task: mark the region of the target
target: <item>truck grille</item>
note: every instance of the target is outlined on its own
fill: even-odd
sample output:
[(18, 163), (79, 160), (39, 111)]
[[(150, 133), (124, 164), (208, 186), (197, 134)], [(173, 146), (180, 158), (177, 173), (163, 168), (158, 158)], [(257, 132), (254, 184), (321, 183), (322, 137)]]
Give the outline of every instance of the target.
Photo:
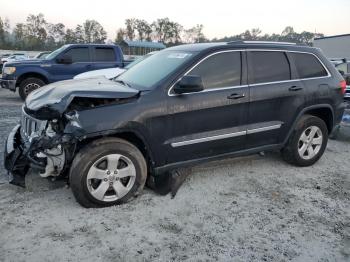
[(25, 112), (23, 107), (22, 107), (21, 126), (21, 134), (23, 138), (27, 138), (31, 136), (34, 132), (36, 132), (40, 130), (44, 130), (47, 121), (44, 121), (36, 119), (30, 116)]

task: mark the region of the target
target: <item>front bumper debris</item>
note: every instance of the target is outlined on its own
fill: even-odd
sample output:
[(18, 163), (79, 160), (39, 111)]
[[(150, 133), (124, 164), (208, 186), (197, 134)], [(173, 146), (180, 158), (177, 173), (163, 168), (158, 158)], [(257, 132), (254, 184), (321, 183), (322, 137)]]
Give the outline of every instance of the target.
[[(59, 176), (64, 168), (65, 159), (71, 161), (74, 155), (77, 141), (73, 136), (69, 134), (49, 136), (43, 134), (36, 137), (32, 137), (31, 139), (26, 139), (26, 135), (30, 130), (25, 127), (27, 126), (16, 125), (10, 133), (5, 143), (4, 158), (4, 166), (8, 173), (9, 182), (12, 184), (25, 187), (25, 177), (30, 168), (39, 171), (41, 176), (46, 177), (51, 175)], [(52, 155), (52, 150), (59, 148), (63, 149), (60, 154), (55, 153), (53, 158)], [(57, 159), (60, 158), (57, 163), (51, 159)], [(51, 169), (47, 169), (49, 165)]]
[(8, 89), (14, 92), (16, 91), (16, 80), (12, 80), (0, 79), (0, 86), (5, 89)]
[(27, 159), (23, 153), (23, 149), (22, 145), (20, 141), (20, 125), (16, 125), (10, 133), (7, 139), (5, 144), (4, 157), (4, 165), (7, 171), (8, 171), (9, 183), (23, 187), (25, 186), (24, 178), (26, 173), (28, 172), (29, 166)]
[(4, 166), (8, 173), (8, 179), (10, 184), (13, 184), (18, 186), (25, 187), (25, 177), (29, 169), (32, 168), (41, 171), (45, 170), (46, 163), (46, 159), (39, 159), (32, 155), (33, 149), (33, 144), (28, 142), (24, 142), (21, 136), (21, 125), (16, 125), (10, 133), (7, 139), (5, 144), (4, 157)]

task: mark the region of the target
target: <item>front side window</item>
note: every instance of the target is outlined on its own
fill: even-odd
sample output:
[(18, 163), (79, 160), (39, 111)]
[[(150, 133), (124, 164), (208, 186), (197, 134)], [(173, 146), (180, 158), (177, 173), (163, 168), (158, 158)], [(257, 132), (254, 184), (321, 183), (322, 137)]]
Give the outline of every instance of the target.
[(65, 50), (68, 46), (69, 45), (63, 45), (63, 46), (55, 50), (48, 55), (47, 56), (46, 58), (48, 59), (52, 59), (56, 58), (57, 54), (58, 55)]
[(270, 51), (251, 51), (250, 54), (250, 58), (251, 68), (252, 72), (250, 72), (251, 76), (251, 83), (264, 83), (289, 80), (291, 79), (291, 74), (289, 62), (284, 52)]
[(324, 67), (320, 62), (314, 55), (305, 53), (290, 53), (294, 60), (294, 61), (299, 78), (303, 79), (306, 78), (320, 77), (327, 76), (327, 72)]
[(64, 54), (69, 56), (73, 59), (72, 60), (73, 63), (78, 62), (90, 62), (90, 60), (89, 49), (86, 47), (76, 47), (78, 48), (73, 48), (67, 51), (67, 52)]
[(112, 48), (96, 47), (95, 50), (95, 61), (100, 62), (114, 62), (116, 61), (114, 49)]
[(201, 77), (204, 85), (204, 89), (218, 88), (225, 87), (237, 86), (241, 84), (241, 53), (236, 51), (232, 52), (225, 52), (213, 55), (209, 57), (203, 61), (188, 73), (188, 75), (196, 75)]

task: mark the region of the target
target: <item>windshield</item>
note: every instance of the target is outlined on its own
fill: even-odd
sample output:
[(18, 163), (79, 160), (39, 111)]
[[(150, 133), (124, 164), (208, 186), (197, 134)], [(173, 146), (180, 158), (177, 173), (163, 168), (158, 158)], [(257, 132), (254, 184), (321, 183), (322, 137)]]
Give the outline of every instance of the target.
[(196, 53), (192, 52), (178, 51), (171, 51), (165, 50), (157, 53), (149, 57), (134, 65), (120, 76), (116, 78), (116, 81), (121, 81), (132, 86), (134, 88), (140, 90), (150, 90), (157, 83), (165, 78), (195, 55)]
[(67, 45), (65, 45), (63, 46), (58, 49), (57, 49), (48, 55), (47, 54), (46, 59), (53, 59), (60, 53), (65, 49), (67, 48)]
[(128, 69), (135, 65), (139, 63), (148, 57), (151, 57), (149, 56), (153, 55), (153, 53), (149, 53), (145, 55), (139, 58), (138, 58), (132, 62), (128, 64), (128, 65), (124, 67), (124, 69)]

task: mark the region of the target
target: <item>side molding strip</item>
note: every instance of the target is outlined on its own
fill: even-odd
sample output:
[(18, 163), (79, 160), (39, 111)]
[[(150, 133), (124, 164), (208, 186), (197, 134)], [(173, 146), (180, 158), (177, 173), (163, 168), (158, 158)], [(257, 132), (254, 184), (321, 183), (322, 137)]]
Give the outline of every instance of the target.
[(254, 129), (250, 129), (246, 131), (242, 131), (238, 132), (225, 134), (212, 136), (189, 140), (171, 143), (172, 148), (173, 147), (177, 147), (194, 144), (211, 141), (240, 136), (244, 135), (257, 133), (272, 130), (277, 129), (281, 127), (281, 124), (276, 124), (278, 125), (275, 125), (264, 127)]
[(252, 134), (260, 132), (268, 131), (270, 130), (279, 129), (281, 126), (281, 124), (276, 124), (278, 125), (275, 125), (259, 128), (247, 130), (247, 134)]
[(171, 143), (172, 148), (173, 147), (176, 147), (193, 144), (205, 142), (216, 140), (224, 139), (226, 138), (235, 137), (239, 136), (246, 135), (246, 131), (241, 131), (239, 132), (231, 133), (219, 135), (208, 137), (201, 138), (190, 140), (178, 142), (175, 142)]

